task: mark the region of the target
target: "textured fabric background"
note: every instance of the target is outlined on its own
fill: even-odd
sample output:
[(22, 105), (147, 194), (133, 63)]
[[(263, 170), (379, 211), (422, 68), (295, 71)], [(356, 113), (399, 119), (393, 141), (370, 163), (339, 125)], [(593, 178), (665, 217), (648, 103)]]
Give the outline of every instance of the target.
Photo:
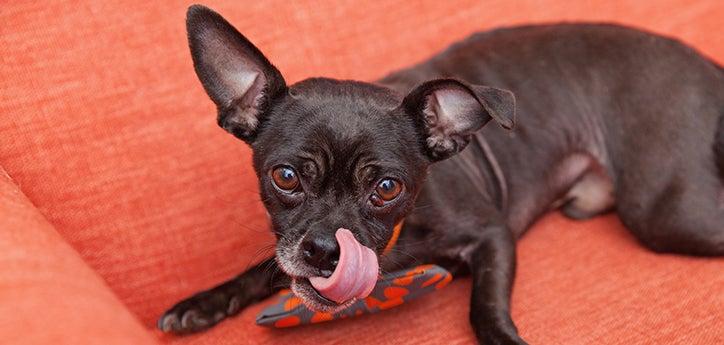
[(79, 256), (61, 237), (19, 190), (4, 170), (0, 167), (0, 338), (0, 342), (6, 344), (32, 343), (37, 344), (81, 344), (90, 338), (102, 339), (104, 344), (140, 344), (153, 343), (154, 339), (141, 325), (108, 288), (101, 278), (87, 266)]
[[(193, 73), (183, 28), (186, 2), (100, 1), (16, 2), (0, 4), (0, 164), (14, 181), (0, 180), (0, 242), (0, 337), (32, 343), (42, 338), (17, 336), (46, 334), (58, 343), (76, 344), (84, 334), (102, 344), (127, 332), (129, 343), (142, 343), (141, 325), (151, 331), (155, 317), (177, 300), (232, 276), (269, 253), (272, 241), (258, 196), (248, 148), (215, 126), (215, 111)], [(679, 37), (721, 63), (724, 59), (724, 3), (718, 0), (686, 1), (381, 1), (369, 4), (353, 1), (292, 2), (278, 1), (208, 2), (260, 47), (291, 83), (315, 75), (368, 80), (422, 59), (477, 30), (520, 23), (580, 20), (616, 21)], [(554, 214), (541, 222), (520, 243), (520, 265), (512, 310), (524, 336), (534, 344), (643, 343), (711, 344), (724, 342), (724, 261), (653, 255), (638, 246), (613, 216), (577, 224)], [(472, 340), (467, 320), (469, 281), (462, 278), (440, 293), (414, 304), (374, 316), (293, 330), (271, 331), (252, 325), (257, 306), (205, 334), (181, 338), (156, 335), (161, 342), (210, 343), (350, 343), (468, 343)], [(133, 321), (118, 300), (138, 319)], [(16, 186), (36, 208), (35, 212)]]

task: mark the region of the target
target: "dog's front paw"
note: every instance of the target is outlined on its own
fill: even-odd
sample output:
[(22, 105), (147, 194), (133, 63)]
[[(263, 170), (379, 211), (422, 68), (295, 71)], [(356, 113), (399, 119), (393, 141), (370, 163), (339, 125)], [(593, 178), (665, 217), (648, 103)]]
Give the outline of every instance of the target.
[(212, 290), (200, 293), (178, 303), (160, 317), (157, 324), (158, 328), (164, 332), (179, 333), (188, 333), (197, 332), (209, 328), (222, 320), (228, 316), (238, 313), (241, 304), (236, 296), (229, 298), (226, 294)]
[(500, 330), (490, 330), (478, 335), (479, 342), (483, 345), (527, 345), (527, 343), (519, 336), (514, 331), (513, 333)]

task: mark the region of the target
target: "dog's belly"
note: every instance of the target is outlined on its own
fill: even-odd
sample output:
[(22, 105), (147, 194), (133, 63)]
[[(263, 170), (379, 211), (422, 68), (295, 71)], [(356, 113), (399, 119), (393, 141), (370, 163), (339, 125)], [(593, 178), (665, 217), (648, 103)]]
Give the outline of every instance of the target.
[(586, 154), (577, 153), (569, 156), (561, 162), (556, 170), (558, 175), (554, 177), (557, 185), (562, 187), (565, 193), (551, 205), (553, 209), (563, 207), (563, 212), (571, 218), (580, 219), (588, 218), (612, 209), (615, 202), (613, 191), (614, 190), (612, 181), (598, 162), (592, 157)]
[(566, 216), (576, 219), (585, 219), (611, 210), (615, 203), (613, 182), (603, 166), (601, 161), (592, 154), (583, 152), (575, 152), (567, 155), (556, 163), (550, 165), (548, 176), (535, 185), (528, 185), (527, 193), (518, 193), (516, 198), (512, 200), (509, 225), (515, 236), (521, 236), (536, 219), (549, 211), (560, 209)]

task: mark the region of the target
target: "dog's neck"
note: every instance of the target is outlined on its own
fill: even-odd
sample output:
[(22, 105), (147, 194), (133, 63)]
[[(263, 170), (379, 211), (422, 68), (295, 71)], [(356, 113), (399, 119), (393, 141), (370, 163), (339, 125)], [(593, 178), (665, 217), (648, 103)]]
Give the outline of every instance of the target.
[(507, 182), (499, 163), (490, 146), (484, 136), (480, 134), (475, 136), (476, 141), (478, 142), (488, 164), (496, 183), (498, 204), (498, 208), (502, 213), (508, 205), (508, 195)]
[(491, 147), (481, 133), (477, 133), (471, 141), (470, 146), (457, 156), (452, 158), (453, 161), (468, 178), (472, 186), (488, 199), (490, 203), (496, 207), (499, 211), (504, 213), (508, 204), (508, 194), (507, 182), (504, 175), (503, 170)]
[[(484, 156), (486, 163), (488, 176), (494, 180), (493, 187), (496, 192), (494, 197), (492, 191), (488, 194), (493, 198), (497, 199), (497, 208), (502, 212), (505, 210), (508, 199), (508, 193), (507, 182), (500, 165), (489, 144), (482, 135), (476, 135), (475, 138)], [(383, 255), (388, 254), (395, 246), (402, 230), (404, 222), (404, 218), (394, 226), (392, 235), (389, 240), (383, 251)], [(468, 164), (468, 160), (463, 160), (463, 164)], [(488, 180), (483, 177), (479, 176), (482, 180)], [(479, 172), (478, 168), (471, 168)]]

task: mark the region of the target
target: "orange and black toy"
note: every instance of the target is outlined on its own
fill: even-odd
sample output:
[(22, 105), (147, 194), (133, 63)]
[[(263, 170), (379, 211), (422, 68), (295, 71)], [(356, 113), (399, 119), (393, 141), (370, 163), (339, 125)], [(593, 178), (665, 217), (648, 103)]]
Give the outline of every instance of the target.
[(303, 304), (301, 299), (287, 289), (280, 292), (277, 302), (266, 308), (257, 316), (256, 323), (261, 326), (280, 328), (292, 327), (300, 325), (317, 323), (377, 312), (398, 306), (417, 298), (443, 288), (452, 280), (452, 275), (442, 267), (435, 265), (422, 265), (410, 269), (397, 271), (383, 275), (377, 282), (371, 294), (363, 299), (359, 299), (343, 310), (333, 313), (314, 311)]

